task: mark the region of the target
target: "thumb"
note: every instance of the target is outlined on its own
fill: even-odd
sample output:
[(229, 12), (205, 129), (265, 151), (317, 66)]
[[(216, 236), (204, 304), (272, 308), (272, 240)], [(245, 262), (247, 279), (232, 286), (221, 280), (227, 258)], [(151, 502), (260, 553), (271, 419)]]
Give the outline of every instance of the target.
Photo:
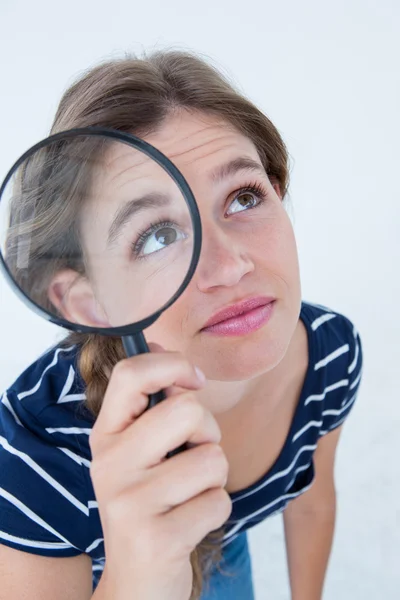
[[(167, 351), (164, 347), (159, 344), (155, 342), (148, 342), (148, 346), (151, 353), (152, 352), (166, 353)], [(169, 397), (175, 394), (175, 393), (180, 389), (175, 386), (168, 386), (163, 390), (167, 398), (168, 397)]]
[(150, 350), (150, 351), (157, 352), (162, 352), (164, 353), (168, 351), (164, 348), (164, 347), (159, 344), (155, 342), (148, 342), (148, 346)]
[[(170, 397), (181, 393), (187, 391), (186, 388), (181, 387), (172, 385), (173, 386), (167, 386), (164, 390), (166, 397)], [(148, 342), (148, 345), (150, 352), (156, 352), (165, 353), (169, 351), (159, 344), (155, 342)]]

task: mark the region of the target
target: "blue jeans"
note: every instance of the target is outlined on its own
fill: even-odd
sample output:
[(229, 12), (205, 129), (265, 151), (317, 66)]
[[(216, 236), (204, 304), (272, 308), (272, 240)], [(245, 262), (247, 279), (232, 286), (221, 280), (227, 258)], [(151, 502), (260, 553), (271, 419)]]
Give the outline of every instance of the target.
[[(242, 532), (229, 544), (222, 549), (223, 556), (218, 568), (214, 567), (208, 580), (204, 582), (201, 600), (254, 600), (254, 595), (252, 577), (251, 561), (246, 532)], [(223, 573), (218, 570), (221, 569)]]

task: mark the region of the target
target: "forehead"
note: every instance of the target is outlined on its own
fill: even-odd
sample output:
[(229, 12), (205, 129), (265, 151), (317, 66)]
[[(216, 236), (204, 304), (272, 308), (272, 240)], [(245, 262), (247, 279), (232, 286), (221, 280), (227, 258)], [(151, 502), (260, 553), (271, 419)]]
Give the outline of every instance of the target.
[[(165, 154), (187, 177), (199, 176), (220, 162), (239, 156), (246, 156), (260, 162), (256, 147), (252, 141), (227, 122), (216, 116), (195, 111), (181, 110), (167, 117), (161, 126), (153, 133), (142, 138)], [(133, 150), (122, 144), (117, 144), (109, 150), (107, 162), (107, 172), (110, 180), (116, 177), (120, 180), (125, 177), (139, 179), (156, 175), (163, 178), (163, 169), (141, 152)]]
[(183, 165), (202, 160), (213, 159), (215, 154), (238, 150), (242, 152), (249, 152), (249, 156), (254, 158), (258, 156), (253, 142), (226, 121), (216, 116), (194, 111), (182, 110), (172, 116), (168, 117), (158, 131), (148, 137), (147, 140), (161, 150), (176, 163), (180, 162)]
[[(227, 187), (230, 180), (229, 174), (236, 178), (235, 173), (240, 169), (254, 169), (254, 162), (260, 166), (260, 172), (266, 176), (254, 143), (230, 124), (214, 116), (184, 110), (170, 115), (156, 131), (149, 135), (141, 137), (159, 150), (171, 160), (183, 175), (192, 189), (198, 202), (203, 198), (210, 198), (210, 185)], [(171, 198), (184, 198), (169, 174), (151, 158), (125, 144), (113, 143), (102, 156), (98, 170), (92, 181), (91, 195), (88, 201), (83, 204), (81, 215), (81, 230), (87, 243), (101, 245), (106, 238), (109, 225), (124, 208), (145, 198), (150, 194), (161, 194)], [(224, 174), (217, 177), (213, 175), (218, 172)], [(233, 167), (226, 169), (230, 163)]]

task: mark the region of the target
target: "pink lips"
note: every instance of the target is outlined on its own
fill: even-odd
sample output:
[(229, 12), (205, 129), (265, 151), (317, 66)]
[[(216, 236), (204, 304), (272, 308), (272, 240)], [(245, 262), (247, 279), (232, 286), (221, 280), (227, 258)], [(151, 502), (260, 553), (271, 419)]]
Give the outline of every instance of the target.
[(228, 336), (243, 335), (249, 333), (258, 329), (270, 319), (275, 302), (275, 298), (267, 297), (256, 297), (234, 305), (220, 311), (208, 320), (205, 326), (201, 331), (214, 334)]

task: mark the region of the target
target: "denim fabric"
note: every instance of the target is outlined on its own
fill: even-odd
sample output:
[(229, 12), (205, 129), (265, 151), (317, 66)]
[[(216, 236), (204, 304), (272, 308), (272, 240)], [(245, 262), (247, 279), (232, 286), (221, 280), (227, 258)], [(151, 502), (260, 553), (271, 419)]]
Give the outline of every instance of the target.
[(252, 577), (251, 561), (246, 532), (242, 532), (239, 536), (224, 548), (222, 560), (217, 567), (214, 567), (209, 577), (204, 583), (201, 600), (254, 600), (254, 595)]

